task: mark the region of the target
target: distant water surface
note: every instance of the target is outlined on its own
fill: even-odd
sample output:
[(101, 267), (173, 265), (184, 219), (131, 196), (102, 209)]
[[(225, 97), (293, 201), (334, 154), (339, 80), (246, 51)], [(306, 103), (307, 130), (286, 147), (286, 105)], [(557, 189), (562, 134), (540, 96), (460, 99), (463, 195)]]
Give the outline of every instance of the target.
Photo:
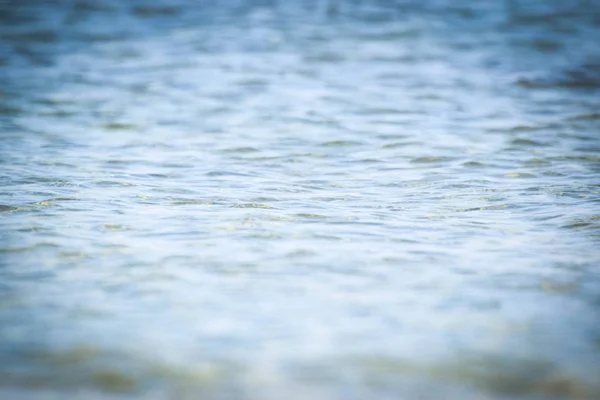
[(0, 397), (8, 399), (539, 399), (600, 399), (600, 7), (593, 1), (242, 1), (33, 1), (0, 1)]

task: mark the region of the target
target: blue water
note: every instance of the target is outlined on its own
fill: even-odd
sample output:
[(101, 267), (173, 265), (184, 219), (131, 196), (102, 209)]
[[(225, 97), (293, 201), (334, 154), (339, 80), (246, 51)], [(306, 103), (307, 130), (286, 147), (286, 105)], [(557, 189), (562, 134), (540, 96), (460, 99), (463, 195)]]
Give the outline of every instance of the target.
[(36, 1), (0, 3), (0, 398), (14, 399), (600, 399), (599, 267), (600, 263), (600, 9), (595, 2), (443, 1), (223, 1), (216, 4), (181, 1)]

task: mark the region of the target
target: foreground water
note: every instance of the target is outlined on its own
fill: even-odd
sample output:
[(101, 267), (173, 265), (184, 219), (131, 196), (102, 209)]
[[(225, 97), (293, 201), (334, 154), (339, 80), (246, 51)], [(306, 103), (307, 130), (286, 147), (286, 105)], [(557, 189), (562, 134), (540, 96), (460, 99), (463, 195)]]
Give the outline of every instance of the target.
[(593, 2), (546, 2), (535, 7), (508, 1), (220, 2), (218, 6), (189, 2), (27, 2), (1, 5), (0, 76), (0, 397), (14, 399), (114, 398), (123, 399), (600, 399), (599, 267), (600, 263), (600, 14)]

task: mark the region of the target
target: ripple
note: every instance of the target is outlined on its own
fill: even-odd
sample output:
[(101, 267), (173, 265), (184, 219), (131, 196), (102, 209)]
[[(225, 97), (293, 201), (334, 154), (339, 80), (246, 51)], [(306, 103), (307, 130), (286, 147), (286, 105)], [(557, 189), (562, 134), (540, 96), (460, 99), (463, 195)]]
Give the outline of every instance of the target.
[(119, 232), (129, 230), (128, 226), (116, 224), (104, 224), (99, 227), (101, 231), (108, 231)]
[(223, 151), (227, 153), (253, 153), (261, 151), (257, 149), (252, 147), (232, 147), (234, 148), (230, 148), (223, 150)]
[(216, 203), (212, 201), (200, 200), (186, 199), (182, 199), (180, 200), (172, 201), (172, 202), (168, 204), (175, 205), (211, 205), (216, 204)]
[(455, 159), (451, 157), (437, 156), (421, 156), (423, 157), (418, 157), (411, 160), (411, 163), (420, 164), (428, 164), (441, 163), (448, 162), (453, 160)]
[(335, 141), (331, 141), (322, 143), (321, 146), (324, 147), (345, 147), (358, 146), (363, 144), (361, 142), (353, 141), (341, 140), (337, 140)]
[(22, 210), (22, 208), (17, 207), (13, 206), (5, 205), (0, 204), (0, 213), (10, 213)]
[(123, 123), (119, 123), (115, 122), (113, 123), (109, 123), (101, 125), (102, 128), (106, 130), (113, 131), (121, 131), (136, 130), (140, 128), (140, 127), (134, 124)]
[(235, 208), (246, 208), (265, 209), (273, 209), (275, 208), (266, 204), (256, 203), (240, 203), (232, 206), (230, 207)]
[(517, 147), (541, 147), (546, 146), (546, 145), (538, 141), (527, 139), (513, 139), (510, 143), (512, 146)]

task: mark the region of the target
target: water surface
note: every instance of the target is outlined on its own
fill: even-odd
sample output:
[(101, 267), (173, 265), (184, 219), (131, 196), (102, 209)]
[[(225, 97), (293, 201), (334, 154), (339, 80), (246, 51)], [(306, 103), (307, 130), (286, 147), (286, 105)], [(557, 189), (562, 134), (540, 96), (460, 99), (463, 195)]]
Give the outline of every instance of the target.
[(0, 396), (12, 399), (308, 399), (590, 399), (600, 397), (599, 267), (600, 263), (600, 10), (594, 2), (546, 2), (534, 6), (515, 1), (223, 1), (216, 5), (179, 1), (113, 1), (4, 2), (0, 10)]

